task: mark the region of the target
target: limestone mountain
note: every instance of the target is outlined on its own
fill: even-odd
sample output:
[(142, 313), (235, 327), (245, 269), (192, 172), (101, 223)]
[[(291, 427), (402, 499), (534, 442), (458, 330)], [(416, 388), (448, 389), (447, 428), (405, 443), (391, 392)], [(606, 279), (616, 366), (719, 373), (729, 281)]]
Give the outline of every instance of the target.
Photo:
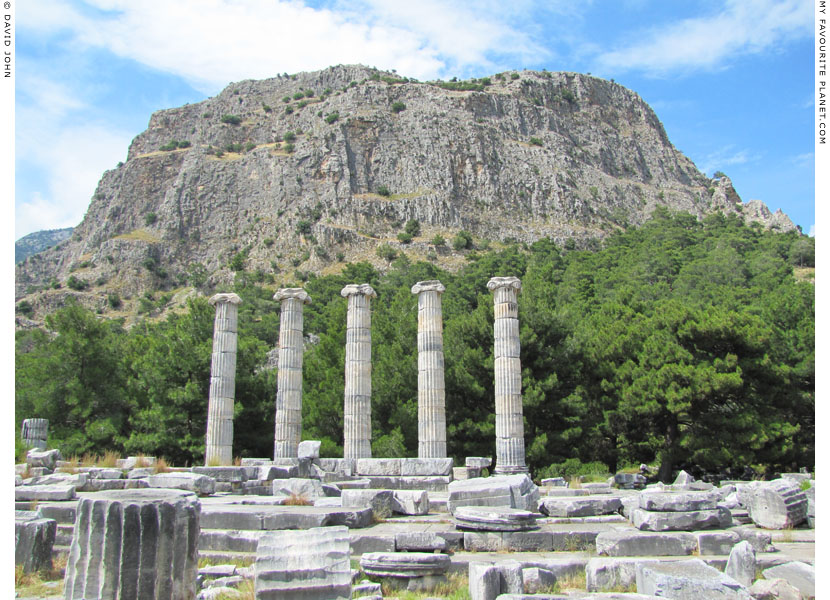
[(18, 263), (29, 257), (55, 245), (71, 236), (73, 227), (60, 229), (38, 231), (22, 237), (15, 242), (15, 263)]
[[(644, 222), (657, 205), (704, 215), (713, 211), (738, 212), (743, 207), (728, 178), (709, 179), (672, 145), (655, 113), (637, 94), (612, 82), (577, 73), (513, 71), (473, 81), (420, 82), (362, 66), (337, 66), (320, 71), (231, 84), (214, 98), (152, 114), (148, 128), (131, 142), (126, 162), (102, 176), (85, 216), (68, 240), (28, 259), (16, 268), (16, 299), (25, 297), (37, 316), (50, 311), (72, 294), (89, 307), (107, 310), (136, 300), (148, 291), (226, 284), (242, 269), (277, 284), (303, 278), (305, 272), (332, 273), (346, 261), (369, 260), (382, 267), (393, 252), (434, 260), (449, 269), (460, 263), (471, 244), (530, 242), (543, 237), (580, 247), (619, 228)], [(795, 228), (787, 217), (752, 204), (747, 216), (783, 230)]]

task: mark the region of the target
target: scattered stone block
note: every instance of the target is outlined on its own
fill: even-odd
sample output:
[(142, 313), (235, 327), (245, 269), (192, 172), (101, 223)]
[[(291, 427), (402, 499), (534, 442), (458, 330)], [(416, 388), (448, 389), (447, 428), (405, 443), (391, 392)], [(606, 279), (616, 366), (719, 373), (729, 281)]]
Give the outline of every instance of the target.
[(46, 467), (30, 467), (28, 470), (29, 476), (34, 478), (39, 477), (50, 475), (55, 472), (54, 470)]
[(46, 468), (53, 472), (56, 467), (56, 462), (63, 459), (62, 458), (60, 451), (56, 449), (48, 450), (41, 450), (36, 448), (29, 451), (28, 450), (26, 462), (30, 470), (33, 468)]
[(437, 491), (442, 492), (447, 490), (449, 483), (453, 481), (452, 476), (439, 476), (403, 476), (399, 478), (397, 484), (400, 489), (409, 490), (418, 490)]
[(15, 518), (15, 565), (22, 565), (24, 573), (30, 573), (35, 572), (42, 568), (49, 568), (52, 564), (52, 551), (56, 536), (57, 523), (54, 519), (39, 518), (37, 511), (16, 511)]
[(763, 574), (766, 579), (780, 578), (785, 580), (794, 587), (804, 596), (808, 598), (815, 596), (815, 566), (799, 561), (793, 561), (763, 570)]
[(752, 521), (759, 527), (767, 529), (781, 529), (794, 527), (805, 521), (807, 514), (807, 497), (792, 480), (778, 479), (754, 488), (749, 494), (747, 508)]
[(554, 517), (578, 517), (602, 515), (616, 513), (623, 505), (618, 497), (604, 496), (589, 496), (576, 497), (545, 497), (541, 499), (539, 508), (542, 514)]
[(237, 567), (233, 564), (226, 564), (222, 565), (214, 565), (208, 566), (198, 569), (198, 575), (202, 577), (217, 578), (221, 578), (230, 577), (236, 575)]
[(529, 511), (503, 507), (458, 506), (453, 516), (456, 528), (462, 530), (512, 532), (525, 531), (539, 528), (536, 522), (536, 514)]
[(530, 594), (535, 594), (540, 592), (545, 589), (551, 588), (556, 582), (556, 578), (553, 572), (539, 567), (522, 568), (522, 575), (524, 592)]
[(91, 498), (82, 498), (78, 503), (74, 534), (69, 553), (64, 584), (66, 600), (85, 598), (119, 598), (125, 600), (148, 598), (178, 600), (196, 596), (200, 503), (195, 494), (176, 490), (149, 489), (102, 492)]
[(718, 508), (714, 510), (702, 510), (683, 512), (654, 512), (641, 509), (635, 509), (631, 511), (631, 523), (640, 530), (657, 532), (676, 531), (694, 531), (703, 529), (724, 528), (731, 526), (731, 514), (728, 509)]
[(248, 480), (246, 467), (220, 466), (197, 466), (190, 469), (194, 473), (211, 477), (217, 482), (232, 483), (241, 483)]
[(43, 476), (33, 477), (25, 481), (24, 485), (72, 485), (79, 489), (86, 484), (88, 477), (88, 473), (77, 473), (73, 474), (61, 472)]
[(348, 600), (351, 596), (351, 574), (348, 527), (326, 527), (299, 531), (272, 531), (262, 536), (257, 547), (255, 567), (255, 592), (257, 600), (274, 600), (288, 598)]
[(395, 548), (397, 551), (418, 552), (435, 552), (433, 551), (446, 552), (448, 549), (448, 544), (445, 538), (436, 533), (430, 532), (406, 532), (395, 534)]
[(696, 492), (687, 493), (679, 492), (647, 492), (639, 494), (639, 507), (644, 510), (662, 512), (685, 512), (707, 510), (716, 510), (718, 506), (717, 495), (712, 493)]
[(503, 506), (536, 512), (538, 508), (539, 496), (539, 489), (526, 474), (511, 475), (472, 479), (464, 481), (453, 482), (449, 484), (448, 509), (452, 514), (458, 506)]
[(500, 586), (502, 594), (522, 594), (524, 591), (523, 572), (523, 568), (520, 562), (513, 560), (509, 560), (498, 563), (500, 578)]
[(616, 486), (622, 489), (642, 489), (646, 486), (647, 480), (642, 474), (636, 473), (617, 473), (614, 477), (614, 482)]
[(697, 539), (693, 534), (684, 532), (668, 532), (660, 533), (625, 530), (618, 530), (614, 531), (604, 531), (598, 534), (595, 539), (597, 554), (614, 557), (625, 556), (676, 556), (689, 555), (697, 550)]
[(156, 463), (156, 457), (143, 456), (139, 457), (135, 456), (131, 456), (124, 459), (116, 459), (116, 467), (120, 469), (129, 469), (153, 467)]
[(330, 497), (326, 496), (326, 497), (315, 499), (313, 505), (316, 507), (342, 507), (342, 499), (339, 497)]
[(55, 501), (72, 500), (76, 498), (76, 487), (73, 485), (23, 485), (15, 487), (15, 501)]
[(710, 555), (728, 555), (735, 544), (738, 544), (741, 540), (738, 534), (733, 531), (716, 531), (714, 532), (699, 532), (695, 533), (698, 540), (698, 551), (701, 556)]
[(765, 531), (756, 529), (755, 527), (735, 527), (729, 530), (739, 535), (739, 541), (748, 541), (757, 552), (769, 552), (775, 550), (771, 543), (771, 534)]
[(501, 592), (501, 575), (498, 567), (488, 563), (474, 562), (470, 562), (468, 566), (468, 583), (471, 600), (495, 600)]
[(401, 470), (400, 476), (447, 476), (452, 473), (453, 463), (453, 458), (403, 458), (400, 465)]
[(377, 458), (361, 458), (356, 460), (356, 474), (363, 476), (401, 476), (401, 459)]
[(294, 496), (304, 498), (310, 502), (312, 502), (319, 498), (325, 497), (325, 493), (323, 489), (322, 484), (319, 480), (298, 478), (291, 478), (287, 479), (276, 479), (272, 480), (272, 494), (275, 496)]
[(367, 580), (363, 580), (358, 584), (352, 586), (352, 598), (357, 598), (369, 596), (377, 596), (382, 597), (381, 585), (378, 583), (371, 582)]
[(464, 550), (472, 552), (548, 552), (563, 549), (554, 547), (554, 534), (546, 531), (500, 532), (474, 532), (466, 531), (464, 535)]
[(398, 551), (395, 536), (385, 535), (375, 535), (350, 532), (350, 546), (352, 555), (359, 555), (376, 552), (394, 552)]
[(754, 582), (749, 589), (750, 593), (755, 600), (801, 600), (804, 598), (798, 589), (782, 578), (776, 578), (772, 579), (760, 579)]
[(321, 441), (317, 440), (306, 440), (300, 442), (298, 446), (298, 458), (303, 459), (305, 458), (310, 459), (319, 459), (320, 455)]
[(683, 470), (681, 470), (674, 481), (672, 485), (678, 486), (689, 485), (694, 482), (695, 482), (695, 478)]
[(413, 490), (395, 490), (393, 493), (392, 510), (393, 512), (406, 515), (426, 515), (429, 511), (430, 504), (428, 492), (424, 490), (417, 491)]
[(446, 574), (450, 565), (450, 556), (443, 554), (406, 552), (395, 552), (391, 553), (368, 553), (363, 555), (360, 560), (362, 571), (372, 578), (381, 578), (395, 588), (404, 588), (410, 591), (429, 590), (442, 583), (446, 582)]
[(592, 494), (591, 490), (579, 488), (557, 487), (552, 487), (547, 490), (546, 497), (569, 497), (588, 496)]
[(168, 473), (160, 473), (149, 476), (146, 480), (150, 488), (159, 488), (174, 489), (190, 491), (202, 496), (214, 494), (215, 488), (215, 480), (207, 476), (194, 473), (184, 472), (170, 472)]
[(585, 568), (586, 580), (586, 591), (591, 592), (599, 592), (614, 588), (627, 588), (636, 585), (637, 565), (655, 563), (659, 559), (638, 557), (634, 558), (618, 558), (592, 557), (587, 563)]
[(698, 559), (670, 562), (642, 563), (638, 565), (636, 580), (638, 593), (684, 600), (696, 600), (703, 598), (710, 600), (721, 599), (752, 600), (747, 588), (728, 576)]
[(140, 468), (135, 468), (129, 471), (127, 475), (127, 479), (132, 479), (147, 478), (155, 473), (155, 467), (142, 467)]
[(582, 488), (588, 490), (590, 494), (610, 494), (614, 492), (613, 488), (606, 482), (595, 482), (591, 483), (581, 483)]
[(341, 504), (344, 508), (363, 507), (371, 507), (376, 518), (386, 518), (392, 515), (394, 503), (394, 492), (391, 490), (374, 490), (376, 489), (362, 490), (359, 489), (355, 490), (343, 490), (341, 493)]
[(755, 579), (756, 567), (756, 558), (754, 548), (746, 541), (742, 541), (735, 545), (729, 554), (728, 562), (725, 569), (725, 573), (746, 587), (750, 587)]

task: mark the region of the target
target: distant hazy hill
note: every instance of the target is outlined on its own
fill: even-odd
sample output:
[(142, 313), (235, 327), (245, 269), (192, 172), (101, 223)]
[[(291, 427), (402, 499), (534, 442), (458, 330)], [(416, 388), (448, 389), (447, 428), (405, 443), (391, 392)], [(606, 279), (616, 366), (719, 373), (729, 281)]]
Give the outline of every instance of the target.
[(26, 235), (15, 242), (15, 263), (19, 263), (30, 256), (49, 248), (68, 238), (72, 235), (73, 228), (69, 228), (39, 231)]

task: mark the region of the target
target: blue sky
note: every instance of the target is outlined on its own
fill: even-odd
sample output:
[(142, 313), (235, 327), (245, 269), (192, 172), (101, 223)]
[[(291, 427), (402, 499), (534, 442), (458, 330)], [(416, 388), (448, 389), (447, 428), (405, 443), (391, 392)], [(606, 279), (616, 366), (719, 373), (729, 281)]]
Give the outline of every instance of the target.
[(474, 2), (375, 0), (165, 0), (40, 0), (16, 3), (15, 239), (36, 230), (78, 225), (103, 172), (125, 159), (130, 140), (146, 128), (152, 111), (204, 100), (234, 81), (319, 69), (336, 64), (362, 63), (420, 79), (479, 77), (510, 69), (589, 72), (615, 81), (639, 93), (655, 110), (674, 145), (710, 176), (718, 169), (730, 176), (743, 200), (762, 199), (773, 211), (781, 207), (807, 233), (815, 226), (813, 1), (809, 0), (704, 0), (688, 3), (659, 0), (478, 0)]

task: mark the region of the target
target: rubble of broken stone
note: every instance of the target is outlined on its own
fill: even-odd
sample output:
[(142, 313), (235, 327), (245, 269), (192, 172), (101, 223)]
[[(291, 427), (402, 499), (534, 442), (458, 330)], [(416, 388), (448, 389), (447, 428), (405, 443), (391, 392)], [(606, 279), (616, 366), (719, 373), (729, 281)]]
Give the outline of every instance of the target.
[[(448, 572), (466, 573), (472, 598), (564, 597), (544, 593), (560, 582), (584, 579), (584, 594), (579, 598), (716, 597), (753, 598), (808, 598), (815, 594), (813, 555), (796, 553), (790, 540), (814, 540), (814, 480), (792, 473), (772, 481), (732, 481), (713, 486), (682, 473), (672, 485), (643, 483), (639, 478), (616, 476), (607, 482), (572, 487), (554, 477), (537, 487), (526, 474), (463, 478), (489, 466), (489, 459), (473, 457), (459, 474), (451, 459), (320, 459), (318, 446), (303, 447), (302, 459), (245, 459), (237, 466), (176, 468), (157, 473), (152, 458), (137, 457), (120, 460), (115, 468), (85, 467), (64, 462), (57, 451), (32, 450), (26, 464), (16, 466), (16, 500), (17, 510), (15, 559), (27, 572), (49, 566), (54, 555), (69, 552), (76, 527), (78, 501), (118, 490), (127, 495), (148, 490), (183, 490), (200, 504), (198, 548), (202, 557), (251, 561), (250, 568), (230, 565), (200, 568), (197, 579), (198, 598), (233, 597), (241, 585), (253, 586), (257, 598), (278, 597), (279, 590), (304, 590), (302, 597), (382, 597), (381, 584), (387, 589), (428, 590), (446, 583)], [(308, 534), (300, 552), (286, 541)], [(362, 557), (358, 575), (348, 567), (350, 557)], [(670, 596), (665, 590), (680, 590), (688, 596)], [(287, 563), (283, 555), (292, 553), (297, 560)], [(320, 592), (307, 589), (313, 579)]]

